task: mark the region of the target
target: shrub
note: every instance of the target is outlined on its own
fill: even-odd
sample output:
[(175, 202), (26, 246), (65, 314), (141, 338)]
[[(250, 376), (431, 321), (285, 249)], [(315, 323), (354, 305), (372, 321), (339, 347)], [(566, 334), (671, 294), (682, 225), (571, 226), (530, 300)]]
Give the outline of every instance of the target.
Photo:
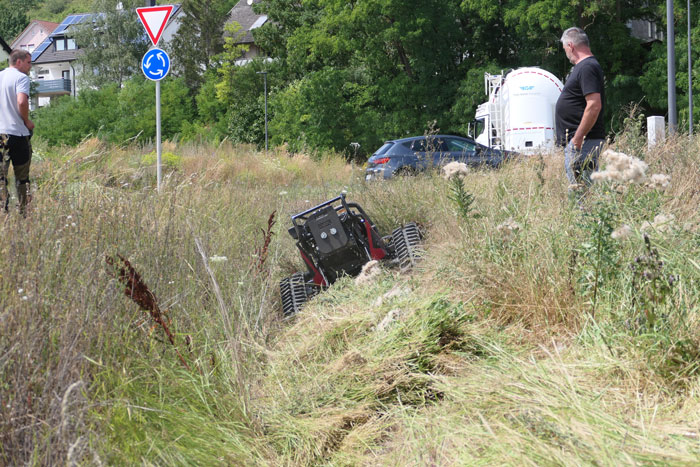
[[(146, 141), (156, 137), (155, 106), (155, 83), (139, 76), (129, 80), (121, 90), (115, 84), (98, 90), (84, 90), (76, 98), (66, 97), (58, 99), (49, 106), (38, 109), (34, 115), (38, 134), (50, 144), (63, 144), (74, 145), (90, 135), (99, 137), (107, 141), (120, 144), (128, 140)], [(161, 82), (161, 110), (162, 138), (167, 139), (172, 138), (180, 132), (184, 123), (194, 120), (194, 109), (186, 87), (181, 79), (166, 79)]]
[[(161, 153), (161, 159), (162, 165), (169, 169), (178, 170), (183, 167), (183, 161), (182, 157), (175, 154), (171, 152), (166, 151)], [(141, 163), (148, 166), (153, 165), (157, 163), (157, 155), (156, 151), (152, 151), (152, 152), (145, 155), (141, 158)]]

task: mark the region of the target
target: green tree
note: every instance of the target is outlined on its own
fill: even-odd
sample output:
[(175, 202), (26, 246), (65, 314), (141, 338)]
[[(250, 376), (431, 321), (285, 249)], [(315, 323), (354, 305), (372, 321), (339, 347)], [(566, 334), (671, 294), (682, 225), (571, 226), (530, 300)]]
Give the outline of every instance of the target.
[(204, 80), (204, 75), (207, 70), (217, 65), (219, 56), (224, 50), (224, 25), (228, 17), (228, 13), (235, 2), (234, 0), (184, 0), (182, 4), (183, 12), (178, 30), (167, 50), (171, 57), (172, 69), (173, 73), (184, 78), (186, 84), (194, 93), (201, 86)]
[[(156, 133), (155, 82), (148, 80), (142, 76), (136, 76), (127, 82), (120, 92), (116, 103), (119, 118), (110, 125), (106, 139), (112, 142), (120, 143), (135, 137), (140, 141), (155, 139)], [(187, 87), (181, 78), (167, 77), (161, 81), (161, 117), (162, 139), (169, 139), (180, 133), (184, 123), (194, 120), (195, 112)]]
[[(665, 41), (661, 43), (655, 43), (651, 50), (649, 59), (645, 62), (643, 74), (638, 78), (644, 93), (646, 107), (655, 114), (667, 114), (668, 109), (667, 78), (667, 45)], [(689, 117), (688, 86), (687, 14), (686, 3), (674, 8), (675, 22), (676, 87), (679, 130), (683, 131), (687, 130)], [(693, 95), (693, 110), (694, 132), (697, 132), (697, 123), (700, 119), (700, 50), (697, 46), (700, 42), (700, 12), (696, 5), (691, 5), (691, 28)], [(656, 27), (665, 31), (665, 15)], [(659, 4), (657, 15), (665, 13), (663, 6)]]
[[(45, 139), (51, 144), (77, 144), (84, 138), (92, 135), (111, 142), (120, 143), (132, 139), (143, 141), (155, 138), (155, 83), (139, 75), (125, 82), (121, 89), (116, 83), (109, 84), (97, 89), (84, 89), (76, 98), (64, 97), (34, 112), (34, 119), (37, 125), (37, 135)], [(165, 140), (178, 134), (186, 123), (194, 119), (195, 114), (187, 88), (182, 80), (168, 77), (161, 82), (161, 100), (162, 136)]]
[[(369, 148), (384, 139), (424, 131), (429, 122), (437, 120), (439, 126), (449, 126), (449, 113), (465, 63), (465, 54), (469, 32), (463, 26), (468, 25), (457, 0), (440, 1), (429, 0), (418, 5), (395, 0), (362, 1), (350, 3), (340, 0), (313, 0), (304, 7), (287, 6), (287, 11), (293, 11), (293, 21), (279, 23), (275, 19), (255, 36), (261, 37), (263, 46), (278, 50), (284, 42), (283, 66), (295, 80), (292, 88), (277, 95), (282, 101), (273, 106), (276, 110), (275, 125), (278, 131), (274, 137), (347, 151), (350, 142), (360, 142), (363, 148)], [(318, 123), (318, 127), (302, 125), (307, 117)], [(264, 11), (273, 13), (272, 5), (268, 5)], [(328, 96), (316, 96), (319, 91)], [(320, 114), (330, 118), (319, 119)], [(294, 21), (305, 22), (297, 26)]]
[(354, 103), (356, 97), (348, 71), (329, 68), (312, 72), (305, 77), (289, 86), (275, 98), (273, 108), (274, 114), (270, 126), (272, 142), (276, 144), (288, 143), (293, 152), (311, 148), (336, 148), (344, 150), (352, 139), (358, 118)]
[(119, 90), (116, 84), (103, 86), (100, 90), (85, 89), (75, 98), (68, 96), (61, 97), (54, 101), (48, 106), (37, 109), (33, 114), (33, 118), (36, 124), (36, 134), (46, 140), (53, 145), (62, 144), (75, 145), (88, 136), (104, 137), (109, 133), (112, 126), (119, 117), (118, 108), (114, 105), (118, 97)]
[(67, 15), (79, 13), (86, 13), (91, 11), (93, 0), (39, 0), (32, 2), (33, 7), (28, 8), (27, 13), (27, 17), (33, 19), (38, 19), (46, 21), (51, 21), (60, 23)]
[(301, 78), (302, 74), (294, 74), (292, 70), (287, 70), (287, 60), (289, 53), (288, 42), (290, 38), (303, 28), (307, 30), (312, 30), (322, 16), (323, 12), (316, 0), (300, 1), (278, 0), (265, 0), (265, 1), (253, 4), (253, 8), (256, 13), (268, 16), (268, 21), (252, 33), (256, 43), (266, 54), (279, 60), (285, 75), (291, 80)]
[(241, 26), (236, 22), (228, 23), (224, 28), (224, 40), (223, 51), (217, 59), (219, 63), (217, 70), (219, 79), (216, 85), (216, 93), (218, 98), (225, 104), (229, 104), (233, 96), (236, 91), (234, 87), (234, 77), (240, 68), (236, 63), (247, 51), (249, 47), (238, 43), (246, 33), (241, 31)]
[(83, 71), (80, 75), (80, 79), (83, 85), (99, 87), (111, 83), (116, 83), (120, 88), (127, 79), (136, 74), (140, 74), (140, 65), (142, 57), (147, 50), (149, 43), (134, 8), (143, 4), (138, 0), (97, 0), (92, 8), (96, 11), (92, 21), (83, 22), (76, 32), (75, 36), (77, 44), (82, 51), (79, 61)]
[(8, 44), (14, 41), (17, 35), (19, 35), (29, 23), (29, 19), (27, 15), (27, 10), (33, 6), (35, 2), (34, 0), (0, 0), (0, 26), (0, 35)]
[[(633, 19), (658, 19), (660, 1), (630, 0), (567, 1), (563, 0), (428, 0), (418, 3), (401, 0), (309, 0), (302, 1), (266, 0), (253, 6), (257, 12), (268, 15), (268, 22), (253, 32), (257, 44), (275, 58), (274, 69), (279, 75), (270, 95), (272, 116), (271, 135), (275, 142), (287, 142), (294, 147), (332, 148), (346, 152), (350, 142), (361, 142), (363, 150), (371, 150), (384, 139), (422, 133), (432, 127), (444, 132), (465, 133), (477, 105), (484, 101), (483, 73), (525, 66), (541, 66), (563, 79), (572, 68), (558, 42), (563, 30), (571, 26), (580, 26), (588, 32), (592, 47), (606, 74), (606, 114), (609, 130), (622, 120), (615, 117), (630, 103), (642, 100), (647, 89), (657, 91), (659, 86), (643, 84), (650, 48), (631, 36), (626, 24)], [(235, 102), (238, 107), (249, 111), (228, 112), (229, 134), (242, 133), (242, 125), (248, 125), (258, 106), (250, 93), (248, 99)], [(658, 83), (658, 66), (649, 71), (649, 82)], [(233, 90), (240, 82), (234, 72), (229, 78)]]
[(461, 5), (466, 14), (475, 16), (486, 23), (501, 24), (509, 32), (494, 39), (502, 53), (490, 55), (500, 67), (505, 68), (533, 65), (540, 66), (555, 74), (563, 80), (572, 66), (563, 52), (559, 40), (563, 31), (569, 27), (576, 26), (583, 28), (589, 36), (592, 50), (606, 74), (606, 118), (609, 130), (613, 122), (620, 121), (616, 114), (629, 103), (642, 100), (643, 92), (638, 79), (642, 72), (649, 53), (639, 40), (631, 36), (627, 23), (634, 19), (658, 19), (655, 9), (646, 5), (655, 3), (642, 0), (630, 0), (623, 2), (616, 0), (573, 1), (553, 0), (505, 0), (501, 2), (489, 2), (482, 0), (464, 0)]

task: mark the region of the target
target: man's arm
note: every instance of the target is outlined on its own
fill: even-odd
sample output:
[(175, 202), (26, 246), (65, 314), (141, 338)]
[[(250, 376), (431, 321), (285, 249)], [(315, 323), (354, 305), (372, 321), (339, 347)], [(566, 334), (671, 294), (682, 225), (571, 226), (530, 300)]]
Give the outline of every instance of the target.
[(596, 122), (602, 108), (601, 93), (592, 93), (585, 96), (586, 102), (586, 106), (580, 123), (572, 140), (571, 140), (575, 149), (581, 149), (584, 138), (589, 132)]
[(20, 92), (17, 95), (17, 102), (20, 115), (24, 122), (24, 123), (28, 130), (32, 131), (34, 128), (34, 124), (29, 118), (29, 99), (27, 94)]

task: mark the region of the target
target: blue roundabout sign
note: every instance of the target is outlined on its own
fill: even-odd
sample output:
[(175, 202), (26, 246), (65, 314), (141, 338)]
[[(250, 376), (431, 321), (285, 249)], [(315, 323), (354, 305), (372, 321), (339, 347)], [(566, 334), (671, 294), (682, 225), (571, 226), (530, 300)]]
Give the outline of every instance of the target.
[(146, 53), (143, 58), (141, 67), (144, 74), (147, 78), (153, 81), (158, 81), (164, 78), (168, 74), (170, 67), (170, 62), (169, 57), (164, 50), (157, 48), (153, 48)]

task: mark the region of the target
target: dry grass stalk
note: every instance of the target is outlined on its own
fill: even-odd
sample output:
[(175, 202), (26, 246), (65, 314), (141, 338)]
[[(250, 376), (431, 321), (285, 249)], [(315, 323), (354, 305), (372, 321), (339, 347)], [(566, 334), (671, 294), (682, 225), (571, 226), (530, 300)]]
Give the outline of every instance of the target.
[[(147, 312), (155, 323), (161, 327), (168, 338), (181, 362), (186, 369), (190, 370), (189, 366), (182, 355), (177, 348), (173, 335), (169, 328), (168, 321), (164, 314), (160, 309), (156, 296), (143, 281), (141, 277), (128, 260), (117, 253), (117, 259), (112, 256), (106, 256), (106, 262), (112, 267), (116, 269), (116, 278), (125, 286), (124, 291), (125, 295), (133, 300), (143, 311)], [(116, 265), (119, 261), (122, 265)]]
[(229, 348), (232, 358), (232, 362), (235, 372), (239, 388), (244, 399), (244, 405), (248, 406), (246, 387), (241, 362), (244, 358), (240, 343), (242, 335), (240, 320), (236, 321), (233, 328), (234, 334), (231, 333), (232, 325), (230, 318), (230, 312), (223, 298), (220, 287), (212, 270), (209, 264), (208, 258), (201, 241), (198, 237), (194, 237), (195, 245), (202, 259), (203, 264), (211, 281), (215, 296), (217, 300), (219, 312), (224, 326), (224, 330)]
[(272, 229), (276, 222), (275, 218), (277, 210), (275, 210), (269, 215), (268, 221), (267, 230), (260, 229), (263, 235), (263, 243), (261, 247), (255, 249), (255, 253), (258, 259), (257, 262), (257, 273), (262, 272), (268, 255), (268, 251), (271, 241), (273, 234)]

